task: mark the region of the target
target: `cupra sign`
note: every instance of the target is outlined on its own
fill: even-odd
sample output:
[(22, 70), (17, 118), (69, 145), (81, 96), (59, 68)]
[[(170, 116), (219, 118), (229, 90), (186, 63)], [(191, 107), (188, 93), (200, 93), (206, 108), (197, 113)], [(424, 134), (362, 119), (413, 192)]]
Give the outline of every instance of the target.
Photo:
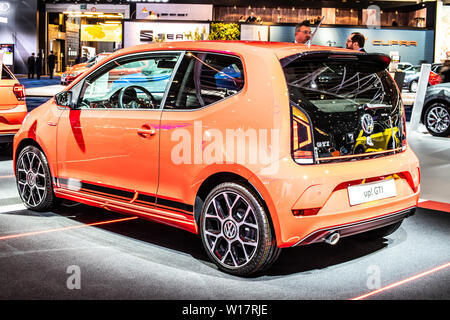
[(372, 45), (377, 46), (393, 46), (395, 45), (400, 46), (404, 46), (408, 47), (413, 46), (417, 47), (418, 46), (417, 41), (397, 40), (373, 40), (372, 43)]

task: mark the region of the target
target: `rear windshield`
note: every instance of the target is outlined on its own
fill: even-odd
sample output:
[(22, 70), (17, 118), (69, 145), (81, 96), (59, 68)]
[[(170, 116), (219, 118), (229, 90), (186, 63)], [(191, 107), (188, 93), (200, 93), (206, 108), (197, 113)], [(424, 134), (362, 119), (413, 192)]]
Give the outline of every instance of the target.
[(402, 106), (399, 93), (389, 73), (376, 64), (368, 62), (362, 62), (357, 59), (343, 59), (339, 60), (327, 59), (309, 59), (301, 58), (293, 61), (284, 66), (284, 70), (291, 102), (291, 107), (300, 110), (308, 115), (311, 121), (315, 155), (319, 158), (334, 158), (364, 153), (384, 151), (394, 149), (400, 146), (402, 137), (401, 127), (402, 115)]

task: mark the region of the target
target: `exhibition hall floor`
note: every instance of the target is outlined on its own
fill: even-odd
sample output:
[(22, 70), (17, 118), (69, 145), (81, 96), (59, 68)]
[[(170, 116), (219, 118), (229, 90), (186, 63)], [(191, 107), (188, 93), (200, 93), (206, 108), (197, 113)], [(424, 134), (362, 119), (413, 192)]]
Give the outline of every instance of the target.
[(408, 132), (409, 142), (420, 158), (422, 174), (422, 199), (415, 215), (406, 219), (398, 231), (387, 237), (374, 241), (364, 242), (355, 237), (344, 238), (335, 246), (320, 244), (284, 249), (272, 268), (264, 273), (245, 278), (235, 277), (219, 271), (206, 255), (200, 237), (180, 230), (137, 218), (73, 203), (64, 203), (55, 211), (40, 213), (29, 211), (22, 205), (16, 188), (11, 154), (5, 151), (0, 157), (0, 271), (0, 299), (121, 299), (294, 300), (402, 299), (450, 299), (450, 200), (448, 196), (450, 188), (450, 138), (433, 138), (422, 129), (417, 132)]

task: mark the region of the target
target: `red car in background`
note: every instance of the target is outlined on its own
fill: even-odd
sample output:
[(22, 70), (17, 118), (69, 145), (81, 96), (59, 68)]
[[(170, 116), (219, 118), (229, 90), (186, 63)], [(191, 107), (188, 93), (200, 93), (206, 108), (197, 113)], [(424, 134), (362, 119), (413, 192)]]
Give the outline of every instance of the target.
[(22, 122), (27, 114), (27, 109), (25, 99), (25, 89), (23, 85), (19, 83), (19, 82), (10, 70), (5, 65), (1, 66), (0, 95), (0, 144), (13, 142), (14, 136), (21, 126)]
[(96, 63), (109, 56), (112, 53), (101, 53), (90, 59), (85, 62), (74, 65), (71, 67), (61, 75), (61, 85), (68, 85), (80, 75), (83, 73)]

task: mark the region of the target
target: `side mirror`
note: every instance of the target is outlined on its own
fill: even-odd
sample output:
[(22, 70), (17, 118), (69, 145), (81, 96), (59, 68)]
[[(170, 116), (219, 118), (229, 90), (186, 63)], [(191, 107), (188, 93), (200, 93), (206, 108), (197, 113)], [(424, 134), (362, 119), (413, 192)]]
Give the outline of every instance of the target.
[(70, 91), (64, 91), (55, 95), (55, 100), (58, 106), (66, 107), (71, 108), (72, 106), (72, 92)]

